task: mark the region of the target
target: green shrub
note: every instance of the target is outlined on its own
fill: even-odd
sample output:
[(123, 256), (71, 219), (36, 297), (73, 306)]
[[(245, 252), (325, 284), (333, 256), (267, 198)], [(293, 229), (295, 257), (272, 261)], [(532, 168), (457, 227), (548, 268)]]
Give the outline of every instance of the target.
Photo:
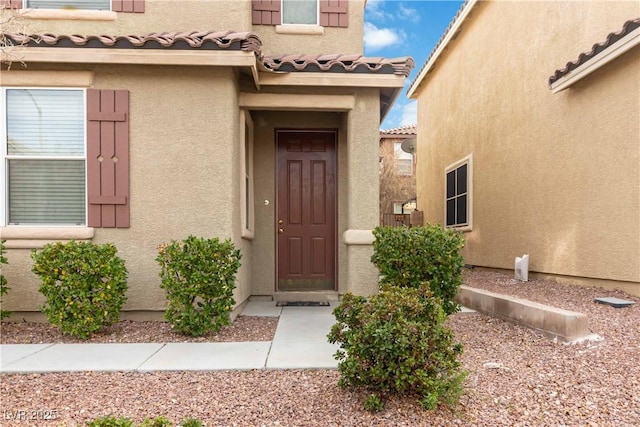
[(446, 317), (439, 301), (425, 284), (418, 288), (404, 288), (384, 285), (380, 293), (367, 300), (363, 297), (348, 293), (333, 311), (338, 323), (333, 325), (328, 336), (329, 341), (341, 345), (334, 357), (339, 361), (338, 368), (341, 375), (339, 386), (360, 389), (372, 393), (364, 403), (366, 410), (380, 410), (383, 405), (381, 397), (391, 394), (415, 396), (426, 409), (431, 409), (441, 403), (453, 405), (458, 400), (466, 373), (460, 369), (458, 357), (462, 352), (461, 344), (454, 343), (452, 331), (443, 325)]
[(87, 426), (92, 427), (134, 427), (134, 422), (129, 418), (123, 417), (117, 418), (114, 416), (104, 416), (91, 421), (87, 422)]
[[(105, 417), (101, 417), (91, 421), (87, 422), (87, 426), (92, 427), (135, 427), (136, 425), (132, 419), (124, 417), (117, 418), (111, 415)], [(142, 427), (171, 427), (173, 424), (168, 418), (161, 416), (154, 418), (147, 418), (138, 426)], [(203, 423), (199, 420), (191, 418), (187, 418), (179, 425), (185, 427), (203, 427)]]
[(167, 245), (161, 245), (156, 260), (161, 266), (160, 274), (162, 281), (161, 287), (165, 290), (168, 303), (164, 318), (171, 323), (174, 329), (181, 333), (196, 336), (200, 336), (212, 331), (217, 332), (224, 326), (230, 323), (229, 312), (234, 305), (233, 291), (235, 287), (235, 276), (240, 266), (241, 253), (229, 239), (221, 242), (218, 238), (206, 239), (190, 236), (182, 242), (173, 241)]
[(363, 403), (365, 409), (370, 412), (381, 412), (384, 408), (384, 403), (378, 394), (372, 393), (367, 397)]
[(116, 255), (118, 249), (112, 244), (97, 244), (90, 242), (81, 242), (71, 241), (67, 243), (54, 243), (45, 245), (41, 251), (32, 250), (31, 256), (35, 262), (32, 270), (41, 280), (40, 292), (45, 296), (46, 302), (41, 309), (51, 324), (60, 328), (63, 333), (85, 339), (102, 328), (116, 323), (119, 319), (121, 308), (126, 301), (127, 279), (127, 272), (124, 261)]
[(423, 227), (408, 228), (404, 227), (378, 227), (373, 231), (375, 238), (373, 245), (374, 251), (371, 261), (378, 269), (381, 275), (381, 285), (390, 284), (395, 286), (416, 288), (427, 281), (433, 293), (442, 300), (443, 307), (446, 314), (455, 313), (460, 307), (453, 300), (462, 282), (462, 272), (464, 264), (460, 251), (464, 245), (464, 241), (460, 233), (453, 230), (445, 229), (437, 225), (427, 225)]
[(168, 418), (160, 416), (162, 417), (150, 418), (148, 418), (144, 420), (140, 426), (143, 427), (171, 427), (174, 425), (173, 424)]
[(182, 427), (203, 427), (203, 423), (199, 420), (191, 418), (187, 418), (179, 425)]
[(2, 302), (2, 296), (6, 294), (10, 289), (7, 285), (7, 281), (5, 277), (2, 273), (2, 265), (8, 263), (8, 259), (4, 256), (5, 252), (5, 240), (0, 240), (0, 321), (1, 320), (11, 315), (11, 311), (2, 310), (3, 305)]

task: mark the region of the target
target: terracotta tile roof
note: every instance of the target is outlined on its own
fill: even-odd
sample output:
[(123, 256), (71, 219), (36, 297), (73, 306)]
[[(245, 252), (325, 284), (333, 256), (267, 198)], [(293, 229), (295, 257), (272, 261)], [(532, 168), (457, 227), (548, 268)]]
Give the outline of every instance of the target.
[(305, 72), (343, 72), (366, 73), (395, 74), (407, 77), (413, 68), (415, 64), (412, 57), (390, 58), (365, 57), (361, 55), (327, 54), (322, 55), (286, 55), (268, 56), (263, 58), (263, 63), (266, 68), (271, 71), (290, 72), (300, 71)]
[(197, 32), (159, 32), (142, 35), (111, 36), (105, 35), (65, 35), (49, 33), (34, 34), (6, 33), (2, 34), (10, 45), (24, 45), (32, 47), (97, 48), (134, 49), (138, 48), (149, 49), (168, 49), (187, 50), (191, 49), (212, 50), (228, 49), (254, 52), (267, 70), (277, 72), (339, 72), (397, 74), (407, 77), (415, 65), (411, 57), (394, 58), (390, 59), (355, 55), (334, 54), (328, 55), (296, 55), (262, 56), (262, 43), (258, 35), (252, 32), (216, 31)]
[(593, 45), (592, 49), (588, 52), (581, 53), (575, 61), (568, 62), (564, 68), (556, 70), (553, 75), (549, 79), (549, 86), (555, 82), (580, 66), (586, 63), (608, 48), (616, 43), (624, 37), (640, 27), (640, 18), (626, 21), (623, 26), (622, 30), (616, 33), (610, 33), (607, 37), (605, 41)]
[(387, 137), (398, 136), (398, 135), (402, 136), (407, 135), (412, 136), (417, 134), (417, 127), (414, 123), (413, 125), (408, 125), (389, 129), (385, 130), (381, 130), (380, 133), (381, 137)]
[(161, 49), (166, 48), (183, 50), (190, 49), (216, 50), (223, 49), (249, 51), (260, 54), (262, 43), (258, 35), (252, 32), (216, 31), (197, 32), (169, 32), (151, 33), (144, 35), (111, 36), (105, 35), (61, 35), (49, 33), (37, 34), (3, 33), (9, 42), (15, 45), (23, 44), (27, 46), (97, 48), (115, 48), (128, 49), (132, 48)]

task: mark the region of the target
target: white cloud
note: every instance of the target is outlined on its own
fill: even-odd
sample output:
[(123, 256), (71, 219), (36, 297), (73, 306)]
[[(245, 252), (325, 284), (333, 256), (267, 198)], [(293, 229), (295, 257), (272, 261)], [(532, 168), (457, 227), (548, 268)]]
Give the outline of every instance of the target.
[(399, 126), (413, 125), (417, 123), (417, 103), (415, 100), (411, 100), (406, 104), (402, 106), (402, 110), (401, 115), (400, 122)]
[(365, 11), (368, 19), (371, 19), (375, 21), (379, 21), (392, 20), (393, 16), (385, 11), (383, 6), (385, 2), (382, 0), (368, 0), (367, 2)]
[(411, 22), (415, 23), (419, 22), (421, 18), (417, 10), (413, 8), (405, 6), (404, 4), (399, 4), (398, 9), (398, 16), (400, 19), (407, 20)]
[(365, 48), (373, 50), (377, 50), (402, 43), (404, 41), (405, 37), (404, 33), (399, 30), (388, 28), (379, 28), (369, 22), (365, 22), (364, 27), (364, 38)]

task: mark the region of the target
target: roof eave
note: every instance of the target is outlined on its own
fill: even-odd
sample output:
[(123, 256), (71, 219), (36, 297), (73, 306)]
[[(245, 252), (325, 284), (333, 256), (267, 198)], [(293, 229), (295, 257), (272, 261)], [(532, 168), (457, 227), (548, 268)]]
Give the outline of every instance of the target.
[(219, 66), (249, 68), (255, 83), (259, 88), (258, 73), (255, 54), (249, 51), (233, 50), (197, 50), (161, 49), (126, 49), (92, 48), (40, 47), (15, 46), (6, 48), (0, 55), (0, 62), (43, 63), (62, 63), (89, 64), (93, 63), (108, 64), (153, 65), (209, 66)]
[(475, 5), (480, 1), (478, 0), (467, 0), (460, 11), (459, 14), (435, 48), (421, 69), (417, 77), (410, 86), (407, 92), (408, 99), (416, 99), (416, 92), (420, 85), (427, 75), (432, 69), (439, 58), (449, 44), (457, 35), (462, 25), (470, 14)]
[(640, 28), (637, 28), (589, 60), (573, 70), (559, 78), (550, 84), (550, 88), (554, 94), (569, 87), (605, 65), (626, 52), (640, 44)]

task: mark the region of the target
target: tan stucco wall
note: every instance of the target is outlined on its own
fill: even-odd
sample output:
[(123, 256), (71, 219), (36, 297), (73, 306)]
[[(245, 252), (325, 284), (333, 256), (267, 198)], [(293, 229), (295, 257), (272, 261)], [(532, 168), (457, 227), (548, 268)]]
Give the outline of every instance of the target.
[[(162, 310), (164, 306), (164, 293), (160, 288), (159, 268), (156, 264), (157, 246), (172, 239), (180, 240), (189, 236), (231, 238), (243, 252), (243, 266), (239, 273), (235, 298), (239, 304), (250, 295), (250, 242), (240, 239), (239, 206), (239, 114), (234, 71), (222, 68), (211, 69), (158, 67), (121, 67), (95, 67), (94, 87), (102, 89), (128, 89), (130, 93), (130, 191), (131, 227), (127, 229), (95, 229), (94, 243), (114, 242), (130, 273), (127, 310)], [(28, 250), (10, 249), (8, 253), (9, 264), (2, 269), (12, 290), (6, 296), (7, 310), (35, 310), (41, 301), (36, 277), (30, 271), (32, 263)]]
[[(102, 14), (103, 19), (107, 14), (116, 19), (110, 20), (91, 19), (87, 14), (84, 19), (35, 19), (26, 13), (22, 15), (23, 19), (15, 20), (9, 23), (8, 30), (30, 33), (78, 34), (137, 35), (155, 32), (227, 31), (252, 31), (258, 34), (262, 41), (264, 54), (302, 53), (309, 54), (332, 53), (363, 53), (364, 0), (351, 0), (349, 4), (349, 26), (345, 28), (329, 27), (317, 28), (323, 32), (319, 34), (306, 34), (306, 30), (291, 34), (278, 33), (273, 25), (251, 25), (251, 0), (179, 0), (145, 0), (145, 13), (116, 13), (106, 12)], [(73, 12), (56, 11), (50, 14), (70, 18)], [(4, 12), (7, 17), (9, 12)]]
[(290, 54), (328, 54), (332, 53), (355, 54), (364, 52), (363, 44), (364, 0), (349, 0), (349, 24), (348, 28), (324, 27), (321, 34), (305, 34), (301, 32), (297, 34), (279, 34), (275, 26), (261, 25), (252, 26), (254, 32), (258, 33), (263, 43), (263, 52), (267, 55)]
[(145, 13), (115, 13), (116, 19), (107, 21), (84, 19), (30, 19), (26, 13), (24, 19), (15, 22), (18, 27), (29, 33), (39, 33), (44, 31), (59, 34), (104, 34), (111, 35), (144, 34), (154, 32), (177, 31), (201, 31), (222, 30), (251, 31), (251, 0), (220, 1), (216, 0), (190, 0), (186, 1), (166, 0), (145, 0)]
[(639, 16), (637, 2), (493, 2), (476, 6), (460, 34), (441, 57), (418, 91), (418, 209), (424, 210), (425, 221), (443, 223), (444, 167), (468, 155), (473, 154), (473, 231), (466, 233), (465, 263), (512, 270), (515, 255), (530, 254), (530, 270), (576, 278), (583, 277), (619, 282), (615, 285), (640, 296), (640, 49), (636, 47), (565, 91), (555, 94), (548, 89), (548, 78), (559, 68), (621, 28), (624, 22)]

